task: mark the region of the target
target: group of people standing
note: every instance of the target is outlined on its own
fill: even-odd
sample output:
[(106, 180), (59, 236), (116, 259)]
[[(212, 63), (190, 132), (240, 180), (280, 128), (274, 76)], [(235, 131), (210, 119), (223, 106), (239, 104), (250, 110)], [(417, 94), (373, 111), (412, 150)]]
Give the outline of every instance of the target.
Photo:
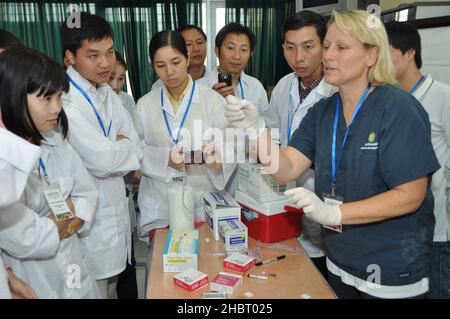
[[(233, 128), (243, 130), (255, 129), (258, 133), (253, 139), (262, 166), (278, 165), (272, 176), (281, 183), (296, 181), (297, 187), (285, 193), (305, 212), (300, 242), (339, 298), (443, 298), (448, 296), (447, 277), (450, 255), (449, 197), (450, 179), (450, 87), (421, 74), (420, 35), (411, 24), (394, 22), (373, 28), (367, 25), (369, 13), (362, 11), (334, 12), (328, 22), (321, 15), (304, 10), (285, 20), (282, 29), (284, 56), (292, 71), (278, 82), (269, 99), (262, 84), (244, 71), (255, 46), (255, 37), (248, 27), (235, 23), (228, 24), (217, 33), (214, 49), (220, 65), (212, 71), (205, 67), (207, 37), (201, 28), (191, 25), (155, 33), (149, 44), (150, 61), (160, 80), (136, 104), (122, 89), (125, 80), (126, 62), (114, 49), (114, 33), (106, 21), (96, 15), (81, 13), (80, 28), (70, 28), (64, 23), (61, 28), (65, 68), (38, 51), (25, 47), (14, 37), (2, 31), (4, 53), (0, 53), (0, 103), (2, 120), (0, 157), (1, 191), (0, 198), (0, 247), (4, 266), (0, 265), (0, 288), (8, 277), (13, 296), (48, 298), (137, 298), (137, 293), (132, 231), (136, 222), (139, 237), (152, 248), (154, 230), (169, 226), (168, 191), (172, 181), (182, 179), (194, 189), (195, 222), (204, 222), (203, 193), (213, 190), (225, 190), (234, 195), (237, 186), (236, 163), (225, 160), (224, 151), (234, 144), (204, 132)], [(75, 217), (68, 220), (57, 220), (47, 194), (56, 188)], [(141, 175), (138, 198), (139, 216), (135, 222), (132, 180), (139, 169)], [(204, 155), (206, 163), (192, 164), (185, 162), (185, 153), (198, 148)], [(231, 83), (217, 81), (221, 73), (231, 73)], [(201, 122), (201, 140), (192, 133)]]

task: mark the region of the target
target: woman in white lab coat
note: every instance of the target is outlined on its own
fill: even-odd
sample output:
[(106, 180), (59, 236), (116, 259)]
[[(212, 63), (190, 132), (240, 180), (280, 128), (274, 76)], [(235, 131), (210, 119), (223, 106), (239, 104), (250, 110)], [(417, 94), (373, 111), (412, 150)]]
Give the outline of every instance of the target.
[(41, 147), (42, 153), (33, 174), (40, 179), (25, 192), (26, 204), (38, 214), (45, 217), (50, 216), (53, 212), (48, 207), (41, 191), (51, 185), (56, 185), (65, 201), (75, 216), (70, 220), (65, 234), (55, 255), (47, 259), (31, 258), (17, 258), (6, 252), (3, 256), (5, 261), (19, 277), (24, 278), (36, 292), (40, 298), (95, 298), (99, 297), (95, 280), (89, 261), (81, 252), (79, 236), (90, 227), (94, 217), (98, 195), (96, 188), (78, 156), (64, 139), (68, 129), (67, 119), (61, 107), (61, 94), (69, 88), (68, 79), (63, 68), (53, 60), (33, 49), (22, 48), (5, 51), (0, 58), (0, 91), (11, 93), (1, 97), (1, 107), (4, 124), (7, 129)]
[[(233, 165), (224, 165), (218, 164), (225, 152), (210, 152), (214, 144), (224, 146), (218, 138), (214, 139), (204, 134), (208, 129), (217, 128), (221, 132), (229, 124), (224, 115), (224, 98), (214, 91), (195, 82), (188, 74), (189, 58), (187, 49), (182, 35), (176, 31), (163, 31), (154, 35), (150, 42), (149, 48), (152, 64), (164, 85), (150, 91), (138, 101), (134, 118), (135, 125), (143, 144), (144, 156), (141, 165), (142, 175), (138, 199), (140, 210), (138, 225), (139, 234), (145, 241), (149, 230), (169, 226), (168, 189), (173, 178), (186, 174), (186, 184), (194, 189), (195, 222), (205, 221), (202, 198), (205, 192), (223, 189), (234, 167)], [(203, 150), (209, 156), (207, 165), (189, 165), (184, 162), (183, 152), (194, 150)]]

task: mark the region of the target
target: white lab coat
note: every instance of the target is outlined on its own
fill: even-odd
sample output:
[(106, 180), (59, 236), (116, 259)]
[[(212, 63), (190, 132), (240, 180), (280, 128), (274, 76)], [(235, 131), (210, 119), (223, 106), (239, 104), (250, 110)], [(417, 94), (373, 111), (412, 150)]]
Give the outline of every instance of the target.
[[(58, 248), (59, 244), (59, 235), (55, 224), (46, 218), (41, 218), (27, 207), (21, 203), (17, 202), (22, 195), (30, 172), (40, 156), (40, 148), (29, 143), (4, 129), (0, 128), (0, 169), (0, 175), (3, 182), (0, 185), (1, 198), (0, 203), (0, 249), (7, 249), (20, 258), (33, 257), (45, 258), (54, 254)], [(10, 294), (7, 282), (7, 276), (2, 259), (0, 256), (0, 299), (6, 298), (10, 298)]]
[(29, 173), (34, 166), (38, 159), (40, 154), (40, 148), (15, 135), (4, 128), (0, 128), (0, 139), (1, 143), (0, 152), (0, 174), (2, 182), (0, 185), (0, 209), (9, 206), (18, 201), (22, 194), (28, 178)]
[(450, 171), (446, 171), (445, 166), (450, 159), (450, 87), (433, 79), (429, 74), (423, 83), (412, 95), (423, 105), (428, 114), (431, 125), (431, 141), (441, 168), (434, 173), (431, 182), (431, 188), (434, 198), (434, 213), (436, 221), (433, 242), (446, 242), (450, 241), (450, 208), (446, 206), (450, 201), (450, 195), (446, 191), (446, 186), (450, 184)]
[[(332, 95), (337, 92), (337, 88), (328, 84), (322, 79), (318, 86), (310, 92), (302, 104), (299, 105), (300, 100), (298, 87), (299, 87), (298, 78), (295, 73), (290, 73), (282, 78), (277, 84), (272, 92), (269, 110), (266, 119), (266, 126), (272, 129), (271, 132), (275, 140), (278, 138), (282, 149), (288, 145), (288, 114), (292, 122), (291, 133), (291, 137), (310, 108), (319, 101)], [(324, 256), (321, 234), (321, 226), (307, 217), (303, 217), (302, 222), (302, 234), (299, 239), (309, 256), (314, 258)], [(308, 169), (297, 181), (296, 185), (314, 191), (314, 170)], [(293, 115), (298, 105), (298, 111)]]
[[(261, 116), (265, 117), (269, 107), (269, 101), (268, 103), (267, 93), (260, 81), (256, 78), (248, 75), (243, 71), (241, 72), (240, 78), (242, 85), (243, 92), (242, 93), (239, 83), (235, 89), (235, 96), (241, 99), (245, 98), (257, 107), (259, 112)], [(202, 78), (196, 81), (198, 83), (211, 88), (218, 82), (218, 72), (217, 68), (210, 72)]]
[(2, 258), (0, 256), (0, 299), (11, 299), (11, 295), (8, 284), (8, 275), (6, 270), (3, 264)]
[[(193, 82), (189, 76), (189, 89), (175, 115), (166, 92), (163, 96), (163, 106), (161, 106), (161, 88), (157, 88), (149, 92), (138, 101), (134, 118), (135, 125), (142, 140), (144, 155), (141, 167), (142, 174), (138, 199), (140, 210), (138, 225), (139, 235), (145, 241), (149, 240), (145, 236), (151, 230), (169, 225), (168, 198), (168, 190), (169, 184), (173, 177), (180, 176), (180, 172), (168, 166), (170, 152), (174, 145), (165, 123), (162, 108), (166, 111), (168, 121), (174, 135), (178, 131), (187, 107)], [(194, 93), (191, 106), (183, 128), (189, 131), (192, 139), (184, 138), (179, 142), (178, 146), (184, 145), (185, 150), (194, 149), (200, 149), (200, 146), (215, 142), (207, 139), (205, 135), (203, 140), (194, 142), (193, 139), (204, 133), (209, 128), (223, 129), (229, 124), (224, 115), (224, 109), (225, 99), (212, 90), (197, 83)], [(195, 167), (188, 165), (186, 169), (187, 184), (194, 189), (194, 208), (197, 221), (205, 219), (202, 203), (204, 193), (212, 190), (223, 189), (231, 173), (236, 168), (234, 164), (224, 164), (222, 170), (211, 170), (202, 165)], [(202, 130), (194, 132), (194, 122), (201, 123)]]
[[(93, 222), (98, 198), (98, 192), (89, 174), (83, 166), (79, 157), (68, 143), (62, 137), (59, 133), (53, 132), (44, 135), (45, 139), (41, 146), (42, 151), (41, 158), (46, 168), (51, 184), (58, 184), (64, 198), (71, 197), (75, 208), (76, 215), (85, 221), (84, 225), (78, 230), (78, 234), (73, 235), (61, 241), (59, 248), (54, 256), (43, 259), (39, 258), (35, 259), (31, 258), (21, 259), (4, 254), (5, 262), (9, 264), (20, 278), (27, 278), (27, 282), (33, 288), (40, 298), (58, 298), (73, 299), (100, 298), (89, 257), (82, 253), (80, 240), (78, 236), (89, 229)], [(42, 183), (38, 186), (46, 185), (42, 169), (36, 164), (34, 174)], [(42, 217), (47, 217), (52, 214), (50, 209), (46, 208), (35, 211)], [(33, 188), (31, 192), (36, 192), (41, 190)]]
[(43, 194), (42, 183), (38, 178), (31, 174), (28, 179), (23, 195), (18, 202), (2, 210), (0, 216), (0, 245), (2, 249), (17, 258), (23, 259), (28, 258), (46, 258), (55, 254), (59, 244), (59, 236), (57, 228), (54, 222), (44, 217), (40, 217), (36, 212), (48, 209), (48, 205)]
[[(106, 128), (112, 123), (110, 134), (105, 137), (93, 110), (84, 96), (71, 84), (69, 93), (62, 95), (63, 107), (68, 117), (70, 130), (68, 136), (68, 141), (81, 158), (85, 167), (92, 176), (99, 191), (99, 201), (95, 220), (83, 243), (85, 251), (90, 257), (94, 268), (96, 279), (99, 280), (115, 276), (125, 269), (128, 255), (128, 262), (130, 262), (131, 250), (131, 231), (128, 206), (123, 177), (127, 172), (139, 169), (139, 162), (142, 157), (142, 151), (138, 146), (139, 138), (135, 130), (130, 116), (121, 103), (120, 99), (108, 84), (100, 85), (97, 90), (73, 68), (69, 67), (66, 72), (90, 97)], [(125, 135), (128, 139), (116, 140), (119, 134)]]
[(133, 99), (130, 95), (123, 91), (120, 91), (118, 94), (119, 97), (122, 103), (122, 104), (131, 115), (134, 110), (135, 106), (135, 103)]
[[(240, 85), (238, 84), (235, 89), (235, 97), (249, 101), (256, 106), (261, 116), (265, 119), (269, 108), (269, 104), (266, 91), (259, 80), (246, 74), (242, 71), (240, 76), (240, 80), (242, 85), (242, 91)], [(197, 82), (211, 88), (218, 82), (218, 69), (216, 68), (209, 74)], [(225, 190), (234, 197), (235, 192), (238, 188), (238, 179), (237, 168), (233, 173)]]
[[(128, 197), (128, 205), (130, 217), (130, 224), (132, 232), (136, 226), (136, 210), (133, 198), (134, 194), (132, 191), (132, 187), (133, 177), (135, 172), (132, 171), (124, 176), (125, 185), (128, 191), (129, 196)], [(132, 97), (124, 91), (120, 91), (118, 95), (122, 102), (122, 104), (126, 109), (131, 116), (134, 111), (136, 105)]]

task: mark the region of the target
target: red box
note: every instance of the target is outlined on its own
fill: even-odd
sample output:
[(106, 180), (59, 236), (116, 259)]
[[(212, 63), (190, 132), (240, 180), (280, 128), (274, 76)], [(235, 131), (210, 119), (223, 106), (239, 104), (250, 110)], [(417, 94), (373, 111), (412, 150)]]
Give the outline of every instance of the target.
[(191, 292), (204, 286), (208, 284), (209, 282), (208, 276), (205, 274), (193, 269), (188, 269), (178, 274), (173, 277), (174, 284), (179, 286)]
[(240, 191), (236, 191), (235, 196), (236, 201), (241, 205), (241, 220), (248, 228), (248, 235), (253, 238), (262, 242), (267, 243), (276, 242), (298, 236), (301, 232), (301, 226), (302, 210), (295, 212), (288, 212), (283, 208), (287, 205), (294, 205), (289, 199), (279, 200), (261, 203)]
[(230, 273), (224, 272), (219, 272), (219, 273), (211, 282), (210, 286), (211, 290), (222, 292), (230, 294), (234, 293), (237, 288), (242, 284), (242, 276)]
[(226, 258), (224, 261), (224, 267), (236, 270), (241, 272), (245, 272), (246, 271), (256, 264), (256, 259), (253, 257), (238, 253), (234, 253)]

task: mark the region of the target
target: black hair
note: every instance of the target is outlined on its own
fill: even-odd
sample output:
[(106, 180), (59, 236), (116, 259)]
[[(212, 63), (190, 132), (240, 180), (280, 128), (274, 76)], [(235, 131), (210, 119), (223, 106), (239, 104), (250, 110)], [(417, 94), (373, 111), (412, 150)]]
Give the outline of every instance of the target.
[(181, 26), (180, 25), (177, 29), (178, 32), (182, 33), (184, 31), (194, 29), (198, 31), (201, 34), (205, 41), (207, 41), (207, 37), (203, 29), (198, 26), (190, 24), (187, 25)]
[(415, 26), (408, 22), (401, 22), (393, 21), (385, 24), (386, 31), (389, 39), (389, 43), (395, 48), (400, 50), (404, 54), (411, 49), (415, 50), (415, 62), (418, 69), (422, 68), (421, 45), (421, 40), (420, 35)]
[(188, 59), (188, 53), (185, 41), (183, 37), (180, 32), (176, 31), (169, 30), (165, 30), (157, 33), (153, 36), (150, 42), (149, 47), (149, 53), (152, 63), (154, 63), (154, 57), (157, 50), (163, 47), (167, 46), (171, 47), (182, 54)]
[(4, 49), (6, 50), (12, 48), (19, 47), (23, 47), (24, 45), (20, 39), (18, 38), (13, 34), (3, 29), (0, 29), (0, 49)]
[(78, 49), (81, 49), (83, 40), (94, 41), (98, 41), (109, 38), (114, 39), (114, 33), (111, 27), (104, 19), (97, 15), (93, 15), (86, 12), (80, 12), (80, 29), (76, 25), (70, 28), (68, 25), (69, 19), (63, 22), (60, 29), (63, 51), (64, 55), (67, 50), (71, 51), (75, 56)]
[[(36, 127), (31, 117), (28, 107), (27, 99), (27, 95), (38, 91), (38, 96), (42, 96), (47, 97), (59, 91), (68, 92), (69, 88), (69, 79), (63, 67), (54, 60), (39, 51), (29, 48), (24, 47), (7, 50), (0, 55), (0, 92), (8, 94), (0, 94), (0, 104), (3, 121), (7, 129), (17, 135), (39, 146), (44, 138)], [(61, 109), (58, 120), (64, 139), (67, 135), (68, 129), (68, 121), (63, 109)]]
[(236, 35), (244, 34), (248, 37), (250, 44), (250, 52), (253, 52), (253, 50), (255, 46), (255, 36), (254, 34), (248, 27), (238, 23), (230, 23), (226, 25), (217, 33), (215, 40), (215, 45), (219, 50), (220, 51), (221, 46), (225, 38), (228, 34), (238, 34)]
[(126, 69), (124, 70), (127, 70), (127, 66), (125, 61), (121, 54), (117, 51), (115, 51), (116, 60), (116, 64), (117, 63), (121, 65)]
[(284, 42), (286, 32), (292, 30), (296, 30), (300, 29), (304, 27), (311, 26), (315, 27), (317, 35), (320, 39), (321, 43), (322, 44), (326, 34), (326, 21), (324, 17), (317, 13), (312, 11), (307, 10), (303, 10), (298, 12), (294, 15), (287, 18), (282, 26), (282, 37)]

